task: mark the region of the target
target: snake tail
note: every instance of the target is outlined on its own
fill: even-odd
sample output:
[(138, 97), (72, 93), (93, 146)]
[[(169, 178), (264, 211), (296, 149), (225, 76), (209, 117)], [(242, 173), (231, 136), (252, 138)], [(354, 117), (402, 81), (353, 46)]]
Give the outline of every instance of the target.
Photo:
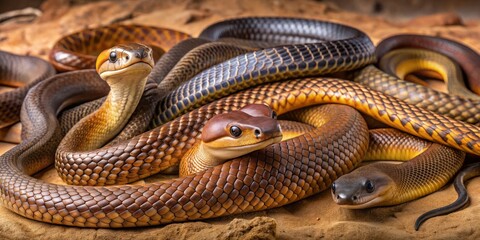
[(421, 225), (426, 221), (431, 218), (442, 215), (446, 215), (460, 209), (468, 204), (469, 198), (464, 182), (474, 177), (480, 176), (480, 163), (474, 163), (469, 165), (460, 171), (456, 176), (453, 184), (458, 196), (456, 200), (452, 203), (446, 206), (431, 210), (421, 215), (416, 221), (414, 227), (418, 231)]

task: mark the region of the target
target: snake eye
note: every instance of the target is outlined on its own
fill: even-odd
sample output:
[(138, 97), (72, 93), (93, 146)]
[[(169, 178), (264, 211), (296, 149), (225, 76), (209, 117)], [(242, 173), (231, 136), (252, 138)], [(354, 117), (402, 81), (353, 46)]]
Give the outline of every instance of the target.
[(335, 194), (336, 188), (336, 183), (334, 182), (331, 187), (332, 193)]
[(274, 111), (272, 111), (272, 116), (270, 116), (274, 119), (277, 119), (277, 115), (278, 116), (276, 112)]
[(368, 193), (372, 193), (375, 189), (375, 187), (373, 183), (369, 180), (368, 179), (365, 183), (365, 188)]
[(230, 127), (230, 134), (234, 137), (239, 137), (242, 133), (242, 131), (238, 126), (234, 125)]
[(109, 61), (113, 63), (116, 62), (117, 58), (117, 56), (116, 51), (111, 51), (109, 55)]

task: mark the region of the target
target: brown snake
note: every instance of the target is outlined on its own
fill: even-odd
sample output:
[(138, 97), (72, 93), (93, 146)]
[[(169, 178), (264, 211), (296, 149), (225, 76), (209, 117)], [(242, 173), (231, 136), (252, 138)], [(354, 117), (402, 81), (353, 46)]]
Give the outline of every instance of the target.
[[(335, 156), (319, 152), (315, 161), (309, 161), (308, 154), (304, 159), (309, 163), (294, 162), (289, 155), (295, 152), (303, 157), (302, 145), (305, 140), (295, 138), (293, 147), (289, 147), (290, 143), (283, 143), (278, 147), (274, 146), (253, 154), (255, 161), (251, 161), (247, 158), (231, 161), (198, 174), (165, 182), (139, 186), (132, 185), (105, 187), (85, 187), (52, 185), (24, 175), (13, 163), (16, 158), (24, 160), (34, 157), (25, 151), (47, 133), (42, 133), (31, 141), (23, 143), (2, 157), (5, 163), (0, 170), (2, 183), (18, 183), (13, 185), (7, 184), (3, 185), (5, 193), (4, 204), (13, 210), (25, 216), (44, 221), (68, 225), (105, 227), (140, 226), (218, 216), (243, 211), (251, 211), (284, 205), (289, 202), (303, 198), (326, 188), (333, 179), (356, 165), (355, 161), (339, 162)], [(203, 122), (196, 122), (211, 115), (239, 108), (247, 103), (264, 102), (280, 113), (297, 107), (325, 102), (343, 102), (373, 115), (380, 120), (416, 134), (426, 133), (421, 130), (415, 131), (408, 126), (424, 123), (441, 121), (447, 124), (455, 124), (451, 134), (460, 133), (471, 126), (461, 123), (456, 123), (449, 119), (432, 113), (424, 115), (425, 111), (414, 107), (409, 108), (396, 104), (397, 100), (350, 82), (331, 79), (305, 79), (262, 86), (218, 101), (187, 114), (146, 135), (155, 136), (159, 134), (166, 137), (164, 129), (173, 128), (169, 131), (198, 133)], [(338, 148), (339, 154), (349, 156), (356, 156), (353, 143), (357, 140), (344, 139), (345, 146)], [(348, 121), (341, 121), (336, 116), (334, 124), (350, 122), (359, 123), (359, 117)], [(389, 118), (383, 117), (392, 106), (396, 114)], [(238, 181), (230, 182), (229, 177), (233, 168)], [(27, 201), (29, 205), (15, 204), (15, 199)], [(442, 132), (440, 128), (429, 137), (441, 141), (435, 133)], [(478, 135), (471, 133), (469, 135), (478, 139)], [(294, 151), (289, 154), (282, 154), (283, 151)], [(346, 136), (355, 137), (360, 135), (356, 134)], [(329, 141), (319, 141), (327, 145)], [(409, 124), (402, 125), (407, 119)], [(279, 157), (269, 158), (272, 154)], [(140, 218), (134, 216), (141, 213)], [(256, 101), (250, 96), (256, 96)], [(279, 178), (279, 172), (284, 176)], [(333, 134), (329, 130), (326, 134)]]
[[(21, 56), (1, 51), (0, 52), (0, 77), (2, 85), (18, 87), (14, 90), (6, 92), (0, 94), (0, 120), (0, 128), (8, 126), (19, 121), (20, 111), (23, 101), (29, 89), (41, 81), (53, 75), (55, 71), (49, 63), (39, 58), (28, 56)], [(24, 69), (29, 69), (29, 71), (24, 71)]]
[[(56, 134), (50, 126), (56, 123), (50, 116), (62, 108), (60, 96), (44, 109), (31, 105), (26, 106), (32, 125), (26, 128), (37, 129), (30, 138), (1, 157), (0, 177), (3, 203), (10, 209), (24, 216), (42, 221), (60, 224), (91, 227), (117, 227), (140, 226), (213, 217), (241, 212), (272, 208), (298, 200), (327, 188), (332, 180), (354, 168), (366, 149), (364, 141), (368, 135), (356, 133), (362, 123), (361, 117), (335, 117), (331, 129), (339, 130), (342, 134), (324, 130), (322, 134), (310, 133), (197, 174), (165, 182), (138, 186), (85, 187), (77, 186), (61, 186), (42, 182), (26, 175), (50, 164), (42, 160), (33, 150), (51, 136)], [(467, 151), (477, 153), (479, 148), (477, 142), (479, 137), (477, 128), (399, 102), (393, 98), (370, 90), (360, 85), (346, 81), (330, 79), (303, 79), (260, 86), (222, 99), (181, 116), (158, 128), (115, 146), (116, 149), (131, 149), (131, 155), (119, 155), (118, 159), (125, 157), (125, 168), (131, 167), (133, 173), (144, 174), (137, 166), (138, 161), (150, 161), (152, 155), (165, 155), (160, 164), (169, 164), (172, 156), (178, 156), (197, 140), (204, 122), (216, 114), (240, 108), (248, 103), (265, 103), (281, 114), (304, 106), (330, 102), (347, 104), (399, 129)], [(72, 78), (64, 78), (58, 85), (70, 86), (70, 95), (82, 97), (81, 90), (95, 91), (100, 83), (76, 83), (75, 88)], [(28, 102), (41, 101), (46, 102), (59, 87), (41, 83)], [(310, 154), (307, 142), (314, 143), (316, 147), (315, 154)], [(103, 162), (107, 169), (114, 167), (114, 162)], [(116, 155), (115, 151), (111, 152), (100, 149), (106, 155)], [(296, 160), (289, 155), (297, 156), (301, 161)], [(350, 157), (340, 160), (339, 155)], [(337, 124), (354, 124), (341, 127)], [(83, 169), (82, 163), (78, 163), (79, 169)], [(66, 99), (72, 96), (61, 96)], [(36, 118), (42, 119), (35, 123)]]
[(135, 25), (112, 25), (93, 29), (89, 29), (77, 32), (64, 37), (55, 43), (49, 56), (50, 60), (58, 71), (68, 71), (82, 69), (90, 69), (94, 68), (97, 54), (102, 51), (117, 44), (123, 43), (136, 42), (145, 44), (150, 46), (159, 54), (170, 49), (176, 44), (182, 40), (190, 38), (190, 35), (174, 30), (163, 28)]

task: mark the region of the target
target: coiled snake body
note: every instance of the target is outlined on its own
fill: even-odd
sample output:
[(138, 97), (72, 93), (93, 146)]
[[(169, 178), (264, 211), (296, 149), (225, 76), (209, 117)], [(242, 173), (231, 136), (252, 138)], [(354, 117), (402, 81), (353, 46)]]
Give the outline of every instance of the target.
[[(74, 82), (74, 78), (64, 78), (54, 84), (43, 82), (36, 86), (26, 101), (27, 131), (32, 133), (27, 140), (1, 157), (0, 176), (2, 201), (6, 207), (23, 216), (45, 222), (86, 227), (131, 227), (207, 218), (242, 212), (266, 209), (283, 205), (301, 199), (328, 188), (333, 180), (354, 168), (361, 159), (367, 148), (368, 133), (362, 130), (366, 124), (354, 113), (335, 117), (334, 121), (327, 121), (331, 126), (317, 132), (309, 133), (196, 174), (160, 183), (149, 184), (142, 186), (134, 185), (101, 187), (56, 185), (43, 182), (28, 176), (51, 163), (36, 152), (47, 141), (59, 133), (54, 131), (56, 123), (52, 116), (62, 108), (62, 102), (73, 97), (84, 98), (80, 91), (96, 91), (102, 83), (96, 82)], [(105, 169), (89, 168), (91, 164), (71, 159), (66, 161), (79, 168), (64, 173), (76, 172), (96, 174), (99, 178), (71, 178), (78, 183), (93, 181), (104, 183), (127, 182), (149, 174), (143, 170), (153, 168), (158, 170), (177, 162), (179, 158), (198, 138), (204, 123), (214, 115), (240, 108), (250, 103), (262, 103), (268, 105), (280, 114), (303, 107), (321, 103), (340, 103), (349, 105), (387, 124), (415, 135), (473, 153), (478, 153), (480, 136), (477, 128), (413, 106), (406, 105), (393, 98), (371, 90), (356, 83), (335, 79), (317, 78), (294, 80), (263, 85), (223, 98), (178, 117), (174, 118), (190, 106), (197, 106), (212, 98), (208, 93), (224, 90), (228, 85), (247, 87), (254, 83), (240, 81), (250, 77), (269, 82), (273, 78), (290, 78), (297, 74), (301, 75), (318, 74), (320, 70), (311, 68), (317, 66), (323, 67), (328, 72), (335, 68), (344, 70), (360, 66), (373, 60), (369, 51), (371, 42), (363, 36), (359, 42), (347, 40), (274, 48), (249, 54), (241, 58), (234, 58), (226, 64), (221, 64), (198, 75), (195, 80), (180, 87), (178, 93), (190, 89), (198, 91), (176, 102), (167, 101), (159, 108), (171, 109), (158, 117), (162, 123), (167, 118), (175, 119), (148, 132), (116, 145), (102, 148), (94, 154), (87, 151), (72, 154), (99, 161)], [(228, 76), (224, 82), (202, 81), (208, 76)], [(229, 72), (242, 72), (248, 69), (245, 65), (255, 70), (240, 77), (230, 77)], [(332, 25), (342, 33), (352, 31), (339, 25)], [(70, 87), (51, 98), (60, 86)], [(353, 57), (343, 56), (349, 51), (358, 54)], [(315, 60), (317, 56), (329, 56), (320, 61)], [(33, 102), (49, 103), (40, 107)], [(253, 60), (256, 64), (243, 64)], [(198, 85), (206, 85), (203, 91)], [(147, 167), (139, 166), (144, 161)], [(361, 62), (359, 56), (365, 57)]]
[[(53, 75), (55, 71), (52, 66), (45, 61), (41, 59), (29, 56), (20, 56), (1, 51), (0, 52), (0, 78), (3, 85), (19, 87), (17, 89), (0, 94), (0, 112), (2, 113), (0, 116), (0, 128), (8, 126), (18, 121), (19, 119), (21, 106), (26, 95), (29, 89), (41, 81)], [(30, 69), (29, 71), (25, 71), (24, 69)]]

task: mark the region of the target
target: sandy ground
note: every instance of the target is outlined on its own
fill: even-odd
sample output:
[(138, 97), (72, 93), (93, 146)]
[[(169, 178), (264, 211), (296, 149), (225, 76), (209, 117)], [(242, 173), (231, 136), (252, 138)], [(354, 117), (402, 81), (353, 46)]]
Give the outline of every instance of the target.
[[(415, 219), (424, 212), (455, 200), (455, 193), (451, 186), (421, 199), (397, 206), (364, 210), (349, 210), (340, 208), (332, 202), (329, 191), (281, 208), (197, 222), (192, 222), (147, 228), (119, 230), (67, 228), (28, 220), (14, 214), (4, 208), (0, 208), (0, 239), (7, 239), (206, 239), (386, 239), (422, 238), (437, 239), (452, 239), (457, 238), (476, 239), (480, 238), (480, 232), (477, 228), (480, 222), (480, 179), (475, 179), (468, 183), (468, 190), (472, 196), (470, 206), (458, 212), (428, 220), (417, 233), (413, 227)], [(50, 48), (60, 36), (89, 27), (119, 22), (145, 24), (170, 28), (180, 30), (195, 36), (205, 27), (214, 22), (229, 18), (243, 16), (293, 16), (320, 19), (343, 23), (356, 27), (364, 31), (376, 42), (388, 36), (399, 33), (417, 33), (447, 37), (461, 41), (480, 52), (480, 22), (473, 19), (466, 22), (453, 13), (438, 14), (400, 22), (343, 11), (337, 6), (306, 0), (286, 1), (270, 0), (264, 1), (218, 0), (156, 1), (152, 0), (99, 2), (69, 7), (66, 0), (49, 0), (43, 5), (44, 15), (31, 23), (21, 23), (11, 22), (0, 25), (0, 49), (16, 53), (34, 55), (46, 58)], [(56, 182), (61, 181), (52, 170), (41, 177), (48, 181)], [(9, 139), (18, 139), (19, 125), (9, 132), (0, 130), (0, 134), (10, 134)], [(3, 142), (0, 146), (2, 153), (15, 145)]]

